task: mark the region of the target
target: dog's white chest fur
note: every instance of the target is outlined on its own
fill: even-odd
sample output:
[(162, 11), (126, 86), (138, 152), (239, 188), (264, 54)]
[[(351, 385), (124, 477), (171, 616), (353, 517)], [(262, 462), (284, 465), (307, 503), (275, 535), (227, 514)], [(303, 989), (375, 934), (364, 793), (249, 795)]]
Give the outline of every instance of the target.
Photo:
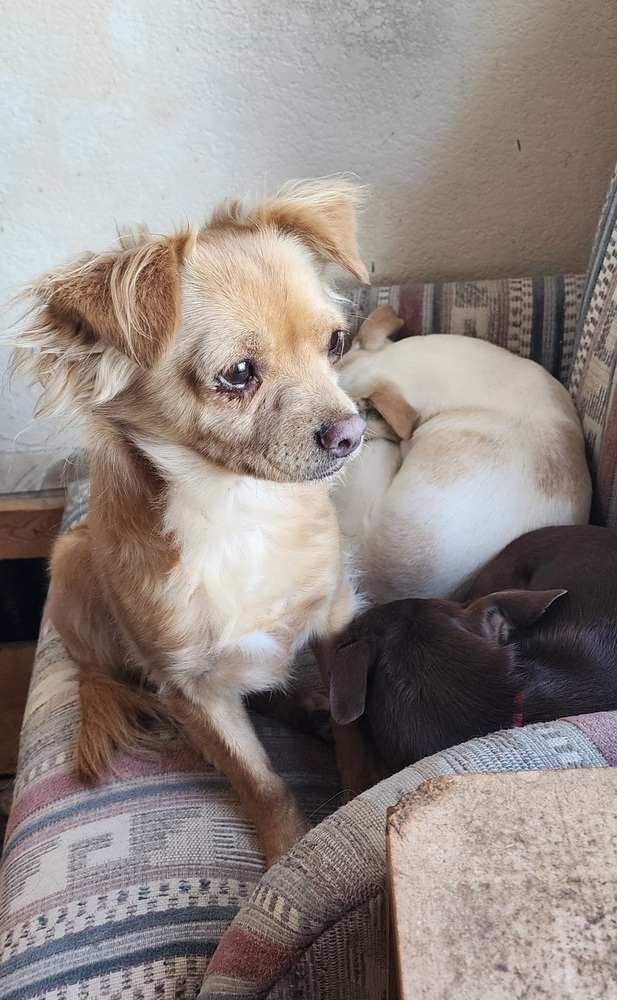
[(210, 688), (219, 681), (245, 691), (262, 690), (285, 681), (293, 653), (312, 636), (324, 633), (340, 583), (342, 564), (335, 514), (324, 488), (316, 484), (276, 484), (234, 476), (209, 466), (204, 476), (204, 464), (190, 453), (148, 447), (150, 456), (170, 477), (173, 484), (164, 518), (164, 529), (176, 545), (180, 556), (166, 583), (166, 596), (175, 618), (175, 628), (186, 637), (183, 650), (175, 656), (174, 673), (182, 687), (190, 675), (202, 677)]

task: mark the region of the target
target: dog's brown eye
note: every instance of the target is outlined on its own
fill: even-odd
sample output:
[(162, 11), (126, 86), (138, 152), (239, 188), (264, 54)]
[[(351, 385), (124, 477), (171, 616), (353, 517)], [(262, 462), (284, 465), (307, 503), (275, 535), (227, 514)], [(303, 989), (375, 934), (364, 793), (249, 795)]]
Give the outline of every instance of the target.
[(328, 349), (328, 355), (331, 357), (340, 356), (343, 352), (345, 342), (346, 334), (345, 330), (335, 330), (332, 334)]
[(218, 380), (222, 386), (239, 389), (245, 388), (255, 376), (255, 370), (253, 365), (249, 360), (244, 360), (237, 363), (227, 370), (218, 375)]

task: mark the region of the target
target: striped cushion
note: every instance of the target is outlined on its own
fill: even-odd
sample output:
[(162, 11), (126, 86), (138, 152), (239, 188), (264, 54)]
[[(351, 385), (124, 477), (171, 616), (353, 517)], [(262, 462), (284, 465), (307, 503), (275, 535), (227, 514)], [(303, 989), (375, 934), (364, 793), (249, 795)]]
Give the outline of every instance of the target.
[[(5, 1000), (39, 997), (62, 998), (196, 996), (209, 957), (221, 935), (262, 874), (263, 862), (257, 838), (224, 777), (197, 757), (183, 740), (162, 729), (162, 751), (137, 760), (119, 755), (99, 788), (84, 788), (74, 776), (74, 748), (79, 717), (77, 703), (77, 673), (50, 621), (43, 627), (23, 730), (19, 770), (3, 858), (0, 921), (0, 996)], [(263, 718), (255, 718), (258, 733), (313, 823), (319, 822), (340, 803), (338, 778), (329, 746)]]
[(361, 287), (350, 295), (350, 311), (354, 327), (377, 306), (389, 303), (404, 321), (405, 325), (397, 337), (435, 333), (467, 335), (491, 341), (519, 355), (532, 358), (565, 383), (569, 376), (573, 360), (584, 277), (578, 274), (562, 277), (509, 279), (475, 282), (374, 287)]
[(615, 392), (617, 359), (617, 169), (611, 184), (597, 232), (589, 271), (584, 292), (576, 355), (569, 386), (581, 417), (588, 449), (588, 456), (594, 479), (595, 492), (592, 519), (597, 523), (617, 528), (617, 397)]

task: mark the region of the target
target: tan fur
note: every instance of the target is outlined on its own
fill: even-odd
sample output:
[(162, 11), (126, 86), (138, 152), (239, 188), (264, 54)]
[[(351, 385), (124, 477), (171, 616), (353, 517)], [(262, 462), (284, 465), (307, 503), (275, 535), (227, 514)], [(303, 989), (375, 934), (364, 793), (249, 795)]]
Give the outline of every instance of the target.
[[(195, 747), (228, 775), (261, 835), (269, 864), (305, 829), (292, 796), (274, 772), (250, 725), (243, 703), (244, 694), (285, 686), (295, 652), (311, 638), (333, 636), (349, 622), (357, 603), (346, 569), (330, 492), (330, 478), (345, 464), (320, 447), (318, 429), (358, 411), (338, 385), (328, 352), (332, 334), (346, 325), (317, 258), (331, 259), (364, 276), (353, 238), (353, 188), (341, 182), (290, 188), (255, 208), (221, 210), (203, 230), (156, 239), (143, 232), (113, 250), (42, 278), (31, 290), (35, 300), (31, 324), (19, 338), (12, 371), (30, 371), (43, 385), (43, 406), (84, 418), (91, 433), (91, 504), (86, 522), (60, 539), (52, 556), (50, 615), (81, 672), (82, 725), (77, 762), (82, 775), (94, 778), (108, 765), (111, 744), (125, 748), (136, 737), (141, 714), (152, 715), (149, 687), (157, 689), (161, 712), (181, 724)], [(224, 377), (246, 360), (254, 373), (244, 390), (234, 389)]]
[(479, 466), (489, 468), (499, 466), (502, 457), (499, 440), (492, 436), (489, 429), (485, 432), (462, 426), (454, 435), (450, 426), (434, 433), (430, 441), (431, 463), (426, 473), (427, 481), (443, 488), (456, 484), (468, 471), (470, 467)]
[(59, 281), (50, 283), (48, 302), (51, 323), (63, 324), (67, 318), (81, 325), (85, 336), (99, 336), (148, 369), (158, 361), (169, 345), (178, 323), (180, 308), (180, 266), (190, 237), (188, 233), (159, 240), (146, 239), (133, 244), (128, 238), (123, 241), (122, 252), (94, 256), (70, 277), (65, 276)]
[(274, 199), (262, 203), (248, 211), (243, 202), (237, 201), (223, 206), (215, 213), (210, 228), (224, 228), (240, 227), (246, 230), (268, 229), (274, 227), (281, 232), (297, 237), (319, 255), (333, 261), (365, 283), (369, 282), (368, 272), (359, 257), (356, 242), (356, 210), (362, 191), (358, 186), (344, 180), (333, 182), (290, 182), (282, 188)]
[(357, 346), (366, 351), (379, 351), (385, 347), (388, 339), (393, 334), (397, 332), (404, 326), (404, 322), (389, 304), (384, 304), (375, 309), (363, 322), (359, 329), (356, 340)]
[(381, 382), (371, 391), (370, 400), (373, 406), (395, 432), (401, 440), (409, 440), (418, 421), (420, 415), (405, 399), (395, 384), (387, 380)]
[(555, 437), (554, 445), (543, 459), (537, 463), (537, 481), (539, 490), (546, 496), (551, 497), (557, 496), (566, 491), (573, 499), (586, 488), (586, 467), (581, 467), (580, 456), (580, 437), (577, 427), (566, 427), (560, 436)]
[(82, 670), (79, 688), (81, 723), (76, 754), (77, 772), (82, 781), (88, 783), (96, 781), (111, 766), (114, 748), (133, 755), (140, 749), (154, 749), (161, 739), (155, 735), (150, 736), (144, 729), (146, 719), (161, 720), (164, 714), (159, 698), (152, 692), (117, 681), (96, 671), (91, 675)]

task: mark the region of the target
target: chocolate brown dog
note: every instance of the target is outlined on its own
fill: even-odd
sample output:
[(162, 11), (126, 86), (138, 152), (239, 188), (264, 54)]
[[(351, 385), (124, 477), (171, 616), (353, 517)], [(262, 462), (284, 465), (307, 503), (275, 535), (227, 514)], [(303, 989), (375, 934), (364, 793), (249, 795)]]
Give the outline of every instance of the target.
[(499, 729), (571, 715), (617, 708), (617, 531), (591, 526), (563, 526), (535, 530), (514, 541), (481, 570), (461, 602), (411, 599), (372, 608), (356, 618), (338, 642), (331, 663), (331, 710), (334, 721), (344, 724), (362, 716), (375, 748), (390, 772), (458, 743)]

